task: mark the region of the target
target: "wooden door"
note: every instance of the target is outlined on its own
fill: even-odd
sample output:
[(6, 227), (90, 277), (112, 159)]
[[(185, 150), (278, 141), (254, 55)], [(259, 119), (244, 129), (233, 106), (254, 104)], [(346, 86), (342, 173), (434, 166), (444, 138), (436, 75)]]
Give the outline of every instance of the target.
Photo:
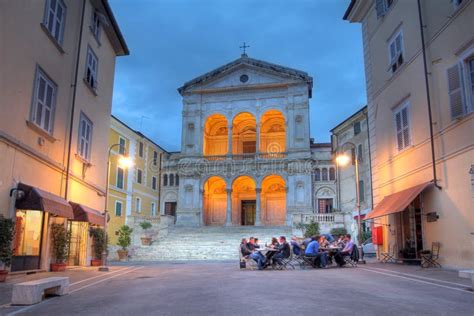
[(246, 201), (242, 201), (241, 208), (242, 212), (241, 216), (242, 220), (242, 225), (255, 225), (256, 208), (256, 204), (255, 200), (248, 200)]

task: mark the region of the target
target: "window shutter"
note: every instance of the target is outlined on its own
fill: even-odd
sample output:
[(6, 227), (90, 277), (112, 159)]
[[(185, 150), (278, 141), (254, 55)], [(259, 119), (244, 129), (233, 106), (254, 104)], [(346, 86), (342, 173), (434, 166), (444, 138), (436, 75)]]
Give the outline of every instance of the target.
[(384, 1), (386, 0), (375, 0), (376, 8), (377, 17), (379, 18), (385, 15), (385, 6)]
[(451, 114), (451, 118), (454, 119), (461, 117), (464, 113), (465, 102), (464, 101), (462, 78), (462, 64), (457, 64), (447, 69), (448, 92), (450, 105)]
[(402, 150), (403, 148), (403, 135), (401, 117), (401, 112), (397, 112), (395, 115), (395, 119), (397, 136), (397, 146), (398, 150)]

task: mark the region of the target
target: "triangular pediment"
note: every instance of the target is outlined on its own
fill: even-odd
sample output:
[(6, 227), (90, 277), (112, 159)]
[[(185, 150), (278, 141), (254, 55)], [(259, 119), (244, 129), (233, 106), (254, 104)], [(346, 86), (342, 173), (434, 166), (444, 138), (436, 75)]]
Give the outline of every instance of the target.
[(282, 66), (242, 56), (242, 57), (230, 63), (220, 67), (185, 83), (178, 91), (182, 94), (197, 91), (216, 90), (230, 88), (267, 86), (300, 83), (307, 83), (310, 91), (312, 87), (312, 78), (305, 72)]

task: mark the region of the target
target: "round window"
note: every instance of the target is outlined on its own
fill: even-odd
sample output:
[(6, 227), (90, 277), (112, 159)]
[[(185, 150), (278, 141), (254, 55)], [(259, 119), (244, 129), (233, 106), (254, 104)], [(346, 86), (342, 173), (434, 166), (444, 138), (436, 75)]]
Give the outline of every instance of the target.
[(240, 81), (243, 83), (247, 82), (249, 78), (248, 75), (244, 74), (240, 76)]

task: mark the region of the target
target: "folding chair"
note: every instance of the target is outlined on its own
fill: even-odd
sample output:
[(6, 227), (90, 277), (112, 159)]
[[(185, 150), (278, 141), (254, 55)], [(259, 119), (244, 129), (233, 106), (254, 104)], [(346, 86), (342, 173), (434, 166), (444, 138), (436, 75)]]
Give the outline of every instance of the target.
[(397, 259), (395, 257), (395, 246), (391, 245), (389, 245), (389, 248), (388, 252), (381, 252), (381, 256), (380, 261), (383, 263), (396, 263), (397, 261)]
[(258, 268), (257, 264), (253, 259), (244, 257), (242, 254), (240, 247), (239, 248), (238, 250), (239, 254), (239, 261), (241, 262), (245, 262), (246, 269), (255, 270)]
[(287, 258), (283, 258), (281, 261), (281, 263), (276, 265), (276, 269), (281, 270), (286, 270), (290, 269), (290, 268), (294, 270), (295, 268), (293, 264), (292, 263), (292, 259), (293, 253), (291, 250), (290, 255), (291, 256)]
[(350, 265), (353, 267), (357, 267), (357, 266), (359, 259), (359, 251), (357, 245), (354, 245), (350, 255), (343, 256), (344, 260), (345, 263)]
[(433, 242), (432, 245), (432, 249), (430, 250), (424, 250), (420, 252), (421, 260), (421, 266), (422, 268), (435, 267), (441, 268), (441, 266), (438, 262), (439, 256), (440, 246), (440, 242)]

